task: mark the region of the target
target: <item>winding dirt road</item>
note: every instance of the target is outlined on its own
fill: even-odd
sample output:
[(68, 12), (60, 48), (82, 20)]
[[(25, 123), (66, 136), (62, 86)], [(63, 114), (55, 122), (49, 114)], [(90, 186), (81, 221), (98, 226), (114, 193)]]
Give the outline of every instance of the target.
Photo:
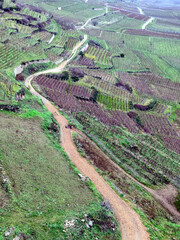
[(62, 63), (56, 68), (34, 74), (28, 77), (25, 81), (25, 86), (30, 90), (32, 94), (40, 98), (49, 111), (53, 114), (54, 117), (57, 121), (60, 127), (61, 131), (61, 139), (60, 141), (62, 146), (71, 160), (80, 172), (84, 175), (90, 178), (99, 192), (103, 197), (103, 198), (109, 202), (119, 223), (121, 231), (122, 239), (125, 240), (150, 240), (150, 236), (145, 227), (142, 223), (139, 216), (132, 208), (128, 203), (122, 200), (106, 182), (96, 171), (93, 166), (88, 163), (87, 159), (83, 158), (78, 152), (76, 147), (73, 142), (72, 133), (71, 129), (65, 127), (68, 123), (67, 119), (61, 115), (54, 105), (48, 100), (42, 96), (32, 87), (31, 83), (34, 77), (41, 74), (52, 73), (56, 73), (62, 71), (67, 64), (76, 54), (78, 49), (83, 45), (87, 38), (86, 34), (83, 40), (75, 46), (75, 47), (70, 58)]
[[(142, 29), (146, 29), (147, 25), (148, 25), (156, 18), (152, 17), (150, 18), (142, 25)], [(143, 11), (140, 7), (137, 7), (137, 8), (139, 11), (141, 15), (145, 15)]]

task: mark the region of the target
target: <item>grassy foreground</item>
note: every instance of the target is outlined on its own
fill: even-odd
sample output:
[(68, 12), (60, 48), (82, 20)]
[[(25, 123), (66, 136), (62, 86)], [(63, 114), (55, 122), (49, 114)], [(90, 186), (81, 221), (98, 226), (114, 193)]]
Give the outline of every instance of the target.
[[(120, 239), (120, 234), (111, 211), (106, 206), (101, 206), (102, 199), (96, 191), (90, 181), (82, 181), (78, 176), (74, 168), (58, 143), (58, 131), (49, 130), (49, 125), (52, 121), (51, 117), (36, 99), (29, 95), (21, 102), (22, 113), (15, 114), (4, 112), (0, 112), (0, 132), (1, 136), (0, 143), (0, 158), (2, 167), (0, 173), (0, 204), (1, 208), (0, 213), (0, 239), (12, 239), (16, 236), (20, 236), (22, 232), (26, 235), (27, 239), (77, 239), (78, 235), (82, 239), (93, 239), (96, 237), (100, 239), (108, 238), (106, 239)], [(65, 227), (65, 220), (73, 221), (73, 227)], [(6, 232), (12, 227), (15, 228), (7, 238), (4, 237)], [(89, 221), (93, 221), (93, 226), (87, 227)], [(106, 225), (101, 225), (103, 221)], [(7, 181), (3, 182), (6, 177)]]

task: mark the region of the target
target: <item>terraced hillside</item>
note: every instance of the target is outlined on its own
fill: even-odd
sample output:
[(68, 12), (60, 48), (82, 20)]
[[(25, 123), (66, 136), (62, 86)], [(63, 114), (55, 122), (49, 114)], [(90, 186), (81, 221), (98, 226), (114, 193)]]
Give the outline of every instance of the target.
[[(121, 227), (122, 239), (125, 239), (120, 214), (99, 196), (94, 187), (88, 179), (80, 174), (78, 177), (64, 150), (60, 131), (56, 122), (38, 98), (32, 96), (30, 91), (41, 98), (45, 104), (48, 99), (68, 121), (66, 128), (71, 131), (76, 147), (81, 155), (88, 160), (98, 173), (123, 200), (128, 201), (130, 206), (139, 214), (141, 221), (147, 229), (147, 239), (179, 239), (179, 209), (180, 179), (179, 175), (180, 159), (180, 47), (179, 19), (180, 13), (179, 6), (158, 5), (136, 1), (112, 1), (108, 3), (102, 0), (97, 1), (91, 0), (87, 1), (77, 0), (33, 1), (26, 0), (20, 1), (2, 0), (0, 4), (0, 127), (0, 165), (0, 194), (1, 198), (0, 239), (12, 239), (16, 236), (25, 239), (78, 239), (120, 239), (119, 227), (111, 211), (112, 209)], [(62, 145), (58, 144), (58, 137)], [(131, 240), (135, 239), (132, 233)]]

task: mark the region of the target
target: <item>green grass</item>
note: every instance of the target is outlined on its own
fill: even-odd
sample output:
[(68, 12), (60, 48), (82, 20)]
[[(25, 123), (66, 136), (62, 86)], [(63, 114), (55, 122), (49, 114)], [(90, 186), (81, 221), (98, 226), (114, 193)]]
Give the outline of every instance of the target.
[(97, 100), (99, 103), (103, 104), (106, 109), (117, 110), (128, 111), (129, 109), (129, 103), (127, 99), (123, 99), (125, 100), (119, 98), (119, 97), (104, 95), (100, 93), (98, 93)]
[[(35, 218), (38, 224), (38, 218), (41, 217), (41, 221), (44, 219), (63, 218), (73, 211), (82, 211), (89, 204), (96, 200), (88, 189), (88, 187), (81, 183), (78, 178), (70, 168), (69, 168), (67, 160), (59, 150), (54, 148), (53, 144), (50, 141), (43, 133), (38, 119), (26, 120), (13, 117), (1, 113), (1, 157), (3, 161), (3, 165), (11, 181), (14, 186), (13, 190), (16, 197), (16, 210), (11, 209), (11, 213), (5, 212), (3, 219), (3, 226), (6, 221), (6, 226), (13, 224), (16, 226), (23, 223), (25, 220), (25, 225), (29, 224), (28, 218), (31, 222)], [(39, 238), (42, 232), (38, 230)], [(16, 211), (18, 211), (15, 218), (14, 214)]]
[[(0, 239), (4, 239), (3, 235), (10, 226), (16, 227), (12, 236), (18, 235), (21, 231), (33, 239), (75, 239), (81, 228), (81, 239), (93, 239), (94, 233), (100, 240), (107, 236), (111, 239), (120, 239), (119, 226), (116, 231), (101, 231), (101, 226), (95, 223), (90, 232), (80, 220), (86, 214), (92, 218), (97, 218), (102, 219), (107, 216), (111, 216), (114, 222), (116, 222), (111, 212), (100, 206), (101, 197), (91, 182), (82, 182), (77, 175), (78, 171), (70, 161), (58, 141), (59, 133), (47, 130), (53, 120), (50, 114), (37, 98), (26, 92), (26, 97), (21, 103), (22, 113), (14, 114), (4, 111), (0, 113), (1, 139), (0, 157), (2, 166), (11, 182), (6, 193), (1, 186), (0, 191), (1, 200), (0, 204), (6, 203), (0, 212)], [(65, 220), (70, 220), (74, 219), (76, 223), (76, 228), (63, 231)], [(2, 178), (0, 171), (0, 183)], [(102, 211), (106, 214), (101, 215)]]
[(176, 103), (178, 104), (173, 104), (173, 105), (171, 109), (171, 116), (170, 114), (169, 118), (172, 123), (177, 119), (176, 111), (180, 109), (180, 104)]

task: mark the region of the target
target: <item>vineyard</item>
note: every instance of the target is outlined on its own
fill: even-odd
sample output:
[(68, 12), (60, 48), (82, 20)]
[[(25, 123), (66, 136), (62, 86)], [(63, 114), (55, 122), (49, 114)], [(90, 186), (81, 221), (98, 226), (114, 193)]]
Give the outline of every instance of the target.
[(20, 88), (17, 83), (14, 83), (12, 79), (8, 76), (3, 73), (5, 72), (0, 72), (0, 102), (3, 103), (9, 102), (13, 100), (14, 100), (15, 94), (17, 92), (21, 89)]
[[(31, 95), (30, 86), (26, 83), (30, 80), (34, 90), (54, 104), (62, 115), (69, 120), (66, 124), (67, 132), (73, 130), (72, 136), (78, 150), (89, 162), (97, 168), (98, 172), (109, 184), (122, 199), (127, 199), (140, 214), (143, 224), (148, 227), (151, 240), (168, 240), (177, 239), (177, 217), (168, 213), (145, 188), (150, 188), (154, 194), (159, 192), (162, 199), (177, 211), (175, 206), (176, 196), (180, 189), (180, 73), (180, 5), (168, 8), (142, 1), (120, 1), (112, 0), (108, 2), (101, 0), (76, 1), (68, 0), (39, 1), (21, 0), (2, 0), (0, 4), (0, 100), (1, 114), (8, 118), (12, 115), (15, 120), (20, 119), (25, 123), (38, 121), (42, 133), (48, 136), (47, 144), (52, 141), (58, 157), (58, 150), (64, 154), (58, 142), (60, 136), (58, 125), (38, 98)], [(60, 204), (51, 212), (52, 205), (57, 203), (54, 196), (55, 186), (52, 192), (52, 197), (42, 186), (40, 190), (33, 188), (33, 192), (39, 192), (46, 199), (48, 207), (47, 212), (41, 211), (41, 204), (37, 205), (37, 209), (32, 211), (26, 203), (30, 197), (29, 190), (22, 196), (24, 203), (17, 201), (18, 211), (22, 208), (26, 212), (26, 217), (21, 218), (23, 222), (30, 221), (28, 230), (16, 227), (16, 231), (23, 232), (31, 235), (32, 239), (60, 239), (59, 231), (63, 232), (62, 239), (77, 239), (82, 231), (83, 239), (102, 239), (91, 231), (95, 225), (98, 233), (104, 231), (104, 225), (99, 224), (99, 215), (92, 220), (93, 226), (79, 228), (75, 225), (71, 228), (64, 228), (64, 219), (78, 219), (73, 213), (64, 217), (60, 227), (58, 214), (64, 211)], [(1, 219), (6, 219), (7, 230), (12, 223), (9, 219), (9, 204), (15, 195), (10, 196), (7, 190), (7, 207), (2, 210), (8, 215)], [(38, 221), (40, 231), (49, 232), (41, 237), (33, 233), (32, 217)], [(101, 238), (112, 239), (112, 228), (108, 218), (102, 220), (108, 223), (105, 227), (106, 235)], [(24, 171), (24, 165), (28, 165), (31, 160), (25, 160), (18, 169), (23, 175), (19, 186), (24, 186), (22, 182), (29, 170)], [(107, 165), (103, 153), (109, 157), (109, 162), (119, 170), (114, 171)], [(22, 135), (16, 124), (13, 139), (18, 139)], [(102, 168), (94, 164), (98, 162), (97, 156), (102, 154)], [(83, 219), (90, 219), (90, 214), (85, 217), (84, 212), (79, 222), (84, 225)], [(19, 110), (8, 114), (4, 114), (6, 110), (10, 112), (13, 105)], [(18, 187), (12, 176), (12, 192)], [(55, 215), (50, 214), (46, 223), (42, 221), (45, 216), (54, 211)], [(45, 175), (54, 160), (49, 159)], [(162, 192), (169, 187), (175, 188), (170, 193)], [(36, 126), (32, 125), (30, 134), (34, 134)], [(51, 174), (56, 175), (56, 167), (51, 169)], [(5, 232), (0, 226), (0, 240), (2, 231), (4, 237)], [(78, 182), (81, 186), (83, 182), (79, 175)], [(92, 144), (98, 145), (100, 153), (96, 149)], [(22, 217), (18, 213), (17, 217), (13, 222)], [(62, 196), (65, 204), (67, 196)], [(15, 234), (7, 238), (15, 239)], [(23, 154), (25, 148), (20, 145)], [(33, 175), (35, 184), (37, 176)], [(1, 165), (0, 167), (0, 183), (1, 179)], [(127, 173), (120, 171), (120, 167)], [(133, 177), (129, 178), (126, 173)]]
[(75, 38), (68, 38), (68, 42), (67, 40), (65, 48), (67, 50), (71, 50), (69, 51), (73, 50), (74, 46), (75, 47), (79, 40)]
[(102, 48), (93, 46), (90, 45), (86, 51), (85, 54), (86, 57), (91, 59), (95, 61), (95, 63), (99, 63), (103, 65), (111, 66), (111, 53), (107, 51)]
[[(134, 173), (137, 178), (141, 177), (141, 181), (155, 185), (160, 182), (163, 183), (167, 183), (170, 179), (175, 185), (179, 185), (178, 169), (179, 165), (179, 156), (176, 154), (168, 150), (156, 140), (153, 137), (147, 136), (132, 135), (124, 129), (118, 128), (110, 128), (105, 131), (102, 123), (95, 121), (91, 118), (82, 114), (78, 114), (78, 120), (82, 123), (85, 128), (87, 133), (99, 144), (104, 143), (100, 146), (103, 148), (105, 147), (111, 146), (109, 154), (119, 165), (124, 167), (127, 171), (134, 175)], [(131, 126), (134, 131), (136, 130), (134, 124), (130, 118), (125, 120), (124, 116), (115, 111), (114, 113), (113, 113), (115, 117), (120, 120), (124, 119), (126, 125)], [(93, 126), (97, 126), (94, 128)]]
[(19, 61), (23, 59), (23, 52), (21, 52), (14, 48), (9, 47), (5, 45), (1, 47), (0, 48), (0, 69), (6, 69), (15, 65), (17, 60), (18, 61)]

